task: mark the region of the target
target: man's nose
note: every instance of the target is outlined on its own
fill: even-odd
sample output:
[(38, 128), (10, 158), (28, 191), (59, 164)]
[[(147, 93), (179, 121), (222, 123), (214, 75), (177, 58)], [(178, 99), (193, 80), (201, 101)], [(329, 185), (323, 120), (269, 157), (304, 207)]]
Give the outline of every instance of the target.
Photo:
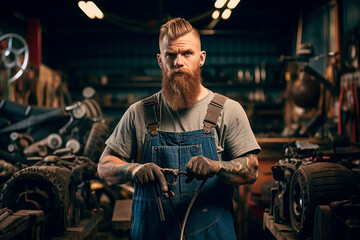
[(177, 67), (182, 67), (183, 65), (183, 58), (181, 54), (177, 54), (176, 58), (174, 62), (174, 66)]

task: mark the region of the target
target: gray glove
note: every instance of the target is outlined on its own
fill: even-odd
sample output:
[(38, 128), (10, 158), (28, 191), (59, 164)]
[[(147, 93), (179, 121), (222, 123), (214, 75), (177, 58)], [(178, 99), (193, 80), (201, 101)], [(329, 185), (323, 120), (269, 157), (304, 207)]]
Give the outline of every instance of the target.
[(221, 166), (218, 161), (215, 161), (207, 158), (201, 155), (197, 156), (195, 156), (190, 159), (186, 166), (188, 178), (184, 181), (187, 183), (191, 182), (194, 178), (201, 180), (210, 177), (212, 177), (220, 171), (221, 167)]
[(144, 185), (149, 184), (154, 182), (158, 184), (164, 193), (168, 191), (168, 185), (166, 180), (162, 172), (160, 167), (154, 163), (147, 163), (145, 164), (140, 164), (132, 169), (132, 177), (135, 182), (139, 184)]

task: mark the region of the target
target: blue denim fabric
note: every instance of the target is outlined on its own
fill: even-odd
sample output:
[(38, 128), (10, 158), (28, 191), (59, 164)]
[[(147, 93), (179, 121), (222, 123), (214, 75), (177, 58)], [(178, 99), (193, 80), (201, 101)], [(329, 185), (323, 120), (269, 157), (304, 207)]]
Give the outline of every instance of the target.
[[(236, 238), (234, 230), (232, 196), (233, 196), (233, 187), (221, 181), (215, 176), (208, 179), (202, 189), (197, 198), (188, 218), (185, 230), (185, 240), (222, 240), (235, 240)], [(151, 136), (148, 132), (146, 136), (145, 149), (143, 163), (153, 162), (163, 168), (177, 169), (181, 171), (186, 171), (186, 165), (192, 156), (202, 155), (210, 159), (218, 161), (218, 157), (215, 145), (215, 134), (213, 130), (209, 133), (203, 133), (203, 129), (199, 130), (184, 132), (171, 132), (157, 131), (157, 135)], [(155, 197), (154, 186), (144, 186), (136, 185), (133, 200), (133, 225), (131, 231), (131, 240), (167, 240), (180, 238), (180, 232), (172, 209), (169, 200), (163, 197), (160, 190), (157, 186), (164, 210), (165, 216), (165, 221), (161, 222), (160, 219), (159, 209)], [(201, 180), (194, 179), (190, 184), (185, 183), (186, 176), (179, 175), (175, 186), (169, 186), (169, 190), (172, 190), (176, 195), (172, 198), (176, 211), (178, 217), (182, 223), (187, 208), (192, 197), (201, 183)], [(167, 180), (172, 183), (172, 178)]]

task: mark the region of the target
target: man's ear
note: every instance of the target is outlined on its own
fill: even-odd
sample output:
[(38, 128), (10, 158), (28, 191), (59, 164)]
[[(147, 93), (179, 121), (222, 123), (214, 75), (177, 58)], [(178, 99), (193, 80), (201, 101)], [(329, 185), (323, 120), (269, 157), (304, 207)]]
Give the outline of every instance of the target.
[(206, 52), (205, 51), (201, 51), (200, 54), (200, 66), (203, 66), (205, 62), (206, 56)]
[(163, 66), (161, 58), (161, 54), (158, 53), (157, 56), (157, 60), (160, 68), (162, 69)]

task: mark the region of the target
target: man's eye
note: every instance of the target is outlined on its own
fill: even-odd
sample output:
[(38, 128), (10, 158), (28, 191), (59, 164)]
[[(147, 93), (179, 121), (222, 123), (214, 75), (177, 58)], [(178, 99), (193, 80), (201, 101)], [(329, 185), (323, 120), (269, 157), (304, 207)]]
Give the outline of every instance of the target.
[(192, 55), (192, 53), (190, 52), (186, 52), (185, 55), (188, 56)]
[(173, 53), (167, 53), (167, 57), (172, 58), (176, 57), (175, 56), (175, 54)]

